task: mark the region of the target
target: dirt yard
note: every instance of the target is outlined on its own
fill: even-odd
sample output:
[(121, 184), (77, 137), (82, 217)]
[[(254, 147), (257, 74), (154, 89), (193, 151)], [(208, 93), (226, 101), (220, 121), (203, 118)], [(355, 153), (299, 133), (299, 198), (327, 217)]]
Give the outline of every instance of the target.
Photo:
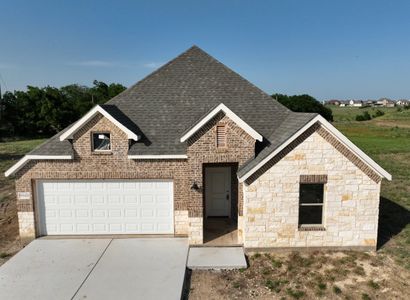
[(191, 275), (191, 281), (189, 293), (189, 299), (365, 299), (410, 299), (410, 272), (394, 263), (388, 256), (381, 254), (348, 251), (344, 252), (323, 252), (301, 253), (296, 252), (279, 254), (257, 254), (249, 255), (249, 269), (227, 271), (193, 271)]
[(14, 185), (10, 182), (6, 183), (8, 184), (3, 184), (0, 188), (0, 194), (2, 197), (0, 203), (0, 266), (12, 256), (16, 253), (25, 245), (18, 237), (18, 228), (17, 211), (15, 198), (14, 193)]

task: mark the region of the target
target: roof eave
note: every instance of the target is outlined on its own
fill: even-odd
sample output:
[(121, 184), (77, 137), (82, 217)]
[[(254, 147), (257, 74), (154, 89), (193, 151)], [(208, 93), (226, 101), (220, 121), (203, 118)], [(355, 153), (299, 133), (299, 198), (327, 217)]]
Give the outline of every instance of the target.
[(256, 140), (261, 141), (263, 140), (263, 136), (261, 135), (243, 120), (225, 105), (221, 103), (213, 109), (193, 126), (181, 137), (180, 142), (184, 142), (190, 138), (194, 134), (208, 122), (217, 114), (222, 111), (233, 121), (242, 129), (246, 132), (253, 138)]
[(354, 153), (370, 167), (374, 171), (382, 177), (390, 181), (392, 180), (392, 175), (385, 170), (366, 154), (355, 145), (348, 139), (339, 131), (325, 119), (322, 116), (318, 115), (310, 121), (277, 148), (270, 154), (254, 167), (244, 174), (238, 177), (239, 182), (243, 182), (274, 157), (288, 145), (315, 123), (318, 122), (326, 128), (329, 132), (346, 146), (350, 150)]
[(23, 167), (27, 163), (31, 160), (69, 160), (73, 159), (73, 155), (26, 155), (22, 158), (15, 164), (11, 167), (4, 173), (5, 177), (7, 177), (14, 174)]
[(137, 141), (139, 140), (139, 136), (135, 133), (130, 130), (125, 126), (99, 105), (97, 105), (92, 109), (72, 126), (70, 129), (63, 133), (60, 137), (60, 141), (63, 141), (67, 139), (72, 138), (73, 134), (79, 130), (81, 128), (90, 120), (96, 115), (99, 113), (101, 114), (109, 120), (115, 125), (127, 134), (128, 138)]

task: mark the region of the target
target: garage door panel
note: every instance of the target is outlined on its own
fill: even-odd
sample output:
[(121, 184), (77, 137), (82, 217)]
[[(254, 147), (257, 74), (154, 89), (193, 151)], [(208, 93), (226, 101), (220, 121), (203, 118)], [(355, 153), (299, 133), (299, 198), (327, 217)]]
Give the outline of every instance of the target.
[(65, 209), (61, 209), (60, 208), (59, 213), (60, 218), (67, 218), (71, 219), (73, 216), (72, 210)]
[(146, 194), (144, 194), (140, 196), (140, 203), (143, 205), (150, 204), (154, 204), (154, 195)]
[(107, 195), (107, 198), (108, 204), (121, 204), (122, 202), (122, 197), (118, 195)]
[(157, 195), (156, 199), (156, 203), (159, 204), (163, 204), (167, 205), (167, 202), (168, 204), (170, 200), (168, 195)]
[(98, 224), (92, 224), (93, 232), (98, 234), (99, 233), (103, 233), (108, 232), (107, 227), (106, 229), (106, 224), (102, 224), (96, 223)]
[(99, 191), (103, 190), (104, 188), (103, 182), (100, 182), (96, 181), (94, 182), (90, 182), (88, 183), (89, 187), (89, 190), (96, 191), (98, 192)]
[(77, 209), (76, 212), (76, 217), (79, 219), (84, 218), (88, 218), (89, 216), (89, 211), (87, 210), (81, 209)]
[(102, 209), (93, 209), (91, 210), (92, 212), (92, 217), (95, 218), (106, 218), (106, 210)]
[(91, 204), (96, 205), (106, 204), (105, 203), (105, 195), (103, 194), (99, 194), (95, 195), (91, 195)]
[(123, 202), (129, 204), (138, 204), (140, 201), (137, 199), (139, 198), (138, 195), (124, 195), (123, 198)]
[(39, 204), (39, 218), (41, 234), (46, 235), (83, 234), (173, 234), (173, 196), (172, 181), (130, 181), (115, 181), (111, 180), (87, 181), (73, 181), (64, 182), (52, 181), (37, 181), (37, 197)]
[(76, 205), (83, 205), (88, 206), (90, 204), (89, 197), (86, 195), (73, 195), (73, 204)]
[(135, 218), (138, 217), (138, 210), (136, 209), (126, 209), (125, 212), (125, 217), (131, 218)]
[(165, 230), (170, 230), (170, 225), (166, 223), (159, 223), (158, 225), (158, 229), (161, 230), (167, 231)]

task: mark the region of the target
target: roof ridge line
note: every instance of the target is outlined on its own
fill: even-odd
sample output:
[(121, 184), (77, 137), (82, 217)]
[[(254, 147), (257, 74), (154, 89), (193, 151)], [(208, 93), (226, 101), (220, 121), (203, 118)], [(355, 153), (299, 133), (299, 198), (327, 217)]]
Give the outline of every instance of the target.
[[(193, 49), (198, 49), (204, 52), (205, 54), (205, 52), (195, 45), (193, 45), (188, 49), (178, 55), (166, 63), (144, 77), (140, 80), (135, 83), (119, 94), (115, 96), (105, 103), (105, 104), (109, 104), (118, 97), (122, 94), (124, 94), (135, 87), (136, 86), (152, 77), (165, 68), (172, 64), (179, 58), (184, 55), (188, 52)], [(113, 105), (115, 105), (116, 104), (111, 104)]]

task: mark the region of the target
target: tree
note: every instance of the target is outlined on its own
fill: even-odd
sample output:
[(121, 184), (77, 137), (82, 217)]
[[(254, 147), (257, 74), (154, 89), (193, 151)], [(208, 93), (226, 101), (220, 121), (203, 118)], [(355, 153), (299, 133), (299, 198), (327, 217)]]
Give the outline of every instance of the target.
[(93, 81), (94, 87), (88, 87), (75, 84), (69, 85), (59, 88), (48, 86), (41, 88), (32, 86), (28, 86), (26, 91), (21, 91), (7, 92), (3, 95), (2, 104), (3, 113), (0, 122), (0, 137), (7, 136), (50, 136), (61, 130), (76, 121), (95, 105), (104, 103), (126, 89), (123, 85), (114, 83), (108, 84), (101, 81)]
[(327, 121), (333, 121), (333, 117), (331, 109), (327, 108), (313, 97), (307, 94), (290, 96), (281, 94), (273, 94), (272, 97), (286, 107), (293, 111), (298, 112), (310, 112), (317, 113), (324, 117)]

